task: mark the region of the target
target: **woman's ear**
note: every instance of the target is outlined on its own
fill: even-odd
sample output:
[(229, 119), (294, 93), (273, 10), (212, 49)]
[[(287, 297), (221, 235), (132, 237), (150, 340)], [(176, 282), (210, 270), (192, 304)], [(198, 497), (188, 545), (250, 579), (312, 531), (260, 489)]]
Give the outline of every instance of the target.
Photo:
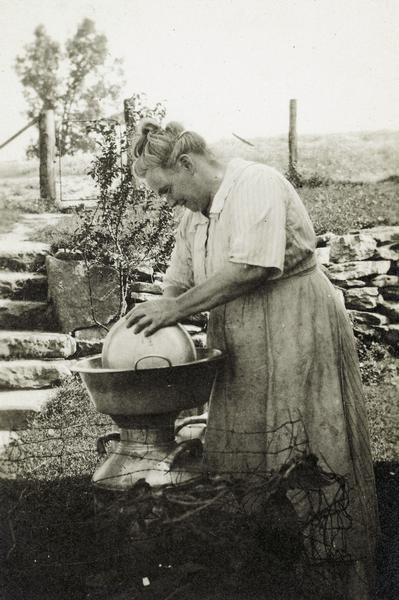
[(190, 173), (190, 174), (194, 174), (195, 170), (195, 166), (194, 162), (192, 158), (189, 154), (183, 154), (179, 156), (178, 161), (179, 166), (184, 170)]

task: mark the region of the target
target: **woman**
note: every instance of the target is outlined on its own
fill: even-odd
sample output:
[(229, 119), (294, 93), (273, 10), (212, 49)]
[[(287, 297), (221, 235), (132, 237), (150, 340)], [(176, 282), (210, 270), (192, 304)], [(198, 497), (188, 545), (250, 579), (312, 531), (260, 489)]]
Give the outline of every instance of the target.
[(127, 316), (128, 325), (148, 335), (199, 311), (210, 310), (208, 346), (226, 350), (229, 358), (211, 399), (206, 439), (205, 457), (208, 469), (219, 473), (228, 472), (241, 477), (253, 472), (268, 471), (282, 465), (292, 447), (292, 429), (284, 425), (299, 418), (305, 428), (310, 447), (325, 468), (346, 477), (349, 483), (350, 526), (341, 539), (333, 542), (338, 556), (341, 550), (351, 557), (346, 594), (351, 599), (366, 599), (373, 579), (373, 561), (377, 524), (375, 490), (366, 416), (352, 329), (344, 307), (330, 282), (317, 266), (315, 254), (315, 233), (304, 206), (290, 183), (273, 168), (235, 158), (226, 165), (215, 159), (200, 136), (173, 123), (163, 129), (151, 120), (143, 123), (140, 140), (136, 143), (134, 171), (158, 194), (165, 196), (170, 205), (187, 207), (180, 223), (162, 298), (136, 306)]

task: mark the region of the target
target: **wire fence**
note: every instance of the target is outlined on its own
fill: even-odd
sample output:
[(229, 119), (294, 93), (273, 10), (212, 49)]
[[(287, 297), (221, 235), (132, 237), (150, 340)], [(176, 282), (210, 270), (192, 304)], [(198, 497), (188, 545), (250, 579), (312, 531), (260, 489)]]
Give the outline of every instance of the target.
[(116, 137), (122, 161), (123, 157), (122, 144), (122, 125), (116, 120), (111, 118), (93, 119), (78, 119), (70, 118), (58, 123), (57, 135), (58, 139), (62, 139), (62, 131), (66, 126), (70, 137), (81, 139), (81, 146), (86, 147), (86, 152), (79, 151), (76, 155), (57, 153), (58, 165), (56, 177), (57, 183), (57, 195), (60, 202), (66, 201), (73, 202), (92, 200), (96, 200), (98, 196), (98, 191), (95, 186), (95, 182), (88, 174), (97, 146), (98, 140), (92, 126), (100, 122), (111, 124), (115, 127), (117, 133)]

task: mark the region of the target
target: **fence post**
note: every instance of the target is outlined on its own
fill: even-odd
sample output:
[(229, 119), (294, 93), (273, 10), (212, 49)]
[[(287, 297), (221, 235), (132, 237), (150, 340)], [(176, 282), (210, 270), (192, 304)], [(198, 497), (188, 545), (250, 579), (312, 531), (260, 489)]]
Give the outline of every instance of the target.
[(55, 126), (55, 118), (53, 109), (44, 109), (41, 113), (39, 119), (39, 143), (40, 165), (40, 197), (46, 200), (48, 204), (54, 205), (56, 201), (55, 163), (55, 151), (56, 147)]
[(133, 150), (133, 138), (135, 134), (135, 119), (134, 115), (135, 105), (135, 98), (133, 95), (132, 97), (124, 100), (124, 117), (126, 126), (127, 140), (127, 163), (130, 169), (134, 159)]
[(297, 147), (297, 132), (296, 128), (297, 112), (297, 99), (291, 99), (289, 105), (289, 134), (288, 138), (289, 148), (289, 157), (288, 174), (291, 181), (295, 181), (299, 180), (299, 175), (297, 169), (298, 152)]

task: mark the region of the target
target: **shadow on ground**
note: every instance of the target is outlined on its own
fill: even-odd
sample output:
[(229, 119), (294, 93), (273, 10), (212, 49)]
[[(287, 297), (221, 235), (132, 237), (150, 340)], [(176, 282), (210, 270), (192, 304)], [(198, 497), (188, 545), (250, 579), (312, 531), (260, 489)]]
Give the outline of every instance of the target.
[[(156, 540), (156, 544), (142, 545), (133, 555), (124, 544), (126, 519), (122, 518), (107, 523), (95, 512), (90, 478), (65, 478), (54, 481), (24, 481), (2, 480), (0, 501), (1, 523), (1, 600), (117, 600), (187, 600), (264, 600), (282, 599), (278, 592), (280, 578), (284, 579), (287, 590), (283, 600), (297, 600), (295, 581), (288, 569), (277, 571), (275, 583), (260, 575), (258, 558), (254, 554), (246, 568), (246, 577), (240, 573), (233, 577), (213, 576), (203, 565), (203, 561), (189, 561), (169, 566), (174, 557), (163, 549), (162, 540)], [(378, 573), (377, 600), (396, 600), (399, 596), (399, 462), (379, 462), (375, 466), (382, 534), (377, 563)], [(223, 556), (215, 557), (215, 563), (223, 564)], [(269, 561), (265, 572), (276, 567)], [(149, 563), (146, 551), (153, 553)], [(180, 547), (176, 555), (182, 556)]]

